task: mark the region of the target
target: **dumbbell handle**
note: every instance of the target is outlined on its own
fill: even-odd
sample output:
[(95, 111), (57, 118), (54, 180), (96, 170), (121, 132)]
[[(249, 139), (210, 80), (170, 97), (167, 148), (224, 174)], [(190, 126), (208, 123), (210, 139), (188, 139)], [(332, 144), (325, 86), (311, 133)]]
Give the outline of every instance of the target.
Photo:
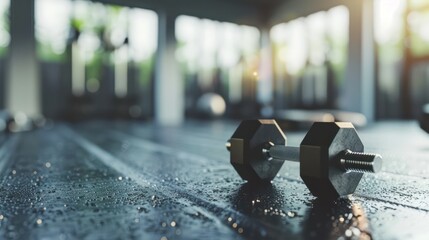
[(263, 153), (269, 158), (274, 158), (274, 159), (290, 161), (296, 162), (300, 162), (300, 149), (299, 147), (295, 147), (279, 145), (273, 145), (273, 146), (265, 148), (262, 149)]
[[(339, 157), (339, 166), (343, 171), (348, 172), (375, 173), (379, 172), (382, 167), (382, 159), (381, 155), (369, 153), (355, 152), (348, 150), (343, 151)], [(280, 145), (273, 145), (268, 148), (263, 148), (263, 152), (270, 158), (289, 161), (298, 162), (300, 161), (300, 148)]]
[[(369, 153), (355, 152), (348, 150), (346, 150), (340, 153), (343, 156), (339, 156), (339, 166), (343, 171), (348, 172), (375, 173), (381, 171), (382, 165), (382, 159), (381, 155)], [(268, 144), (266, 148), (262, 148), (262, 152), (266, 155), (268, 159), (273, 159), (285, 161), (300, 162), (300, 147), (293, 147), (289, 146)], [(229, 151), (231, 147), (231, 143), (229, 140), (226, 144), (226, 147)]]

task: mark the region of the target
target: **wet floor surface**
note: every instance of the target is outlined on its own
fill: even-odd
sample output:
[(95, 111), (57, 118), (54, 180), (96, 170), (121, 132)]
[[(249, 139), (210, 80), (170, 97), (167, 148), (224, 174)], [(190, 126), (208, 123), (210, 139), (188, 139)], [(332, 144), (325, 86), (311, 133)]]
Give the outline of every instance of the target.
[[(247, 184), (242, 181), (229, 163), (229, 157), (224, 145), (235, 129), (237, 123), (214, 122), (209, 124), (193, 122), (179, 128), (160, 128), (148, 123), (94, 121), (80, 124), (55, 124), (49, 128), (6, 136), (0, 134), (0, 239), (428, 239), (427, 227), (429, 222), (429, 137), (412, 122), (384, 122), (359, 131), (367, 151), (381, 153), (384, 158), (383, 172), (376, 175), (365, 175), (354, 195), (331, 202), (324, 202), (312, 196), (299, 178), (299, 164), (286, 162), (279, 174), (271, 184), (259, 186)], [(304, 132), (287, 133), (289, 145), (298, 145), (304, 136)]]

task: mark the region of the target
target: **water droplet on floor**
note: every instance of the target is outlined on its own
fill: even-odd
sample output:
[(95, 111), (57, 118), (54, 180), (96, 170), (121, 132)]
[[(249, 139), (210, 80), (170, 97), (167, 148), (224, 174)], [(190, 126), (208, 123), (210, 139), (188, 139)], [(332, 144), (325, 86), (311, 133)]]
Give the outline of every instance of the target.
[(287, 214), (288, 217), (292, 218), (296, 216), (296, 213), (292, 211), (288, 211)]

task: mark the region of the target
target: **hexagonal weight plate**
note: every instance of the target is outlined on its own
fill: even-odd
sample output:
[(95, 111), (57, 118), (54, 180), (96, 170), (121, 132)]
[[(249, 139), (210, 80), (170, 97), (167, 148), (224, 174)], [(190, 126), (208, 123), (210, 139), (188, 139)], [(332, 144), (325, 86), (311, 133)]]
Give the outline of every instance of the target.
[(351, 123), (342, 123), (338, 122), (326, 123), (319, 122), (313, 124), (309, 131), (301, 143), (300, 152), (300, 173), (301, 177), (313, 195), (324, 198), (335, 198), (353, 193), (358, 185), (363, 175), (362, 173), (349, 172), (345, 172), (339, 167), (340, 157), (342, 152), (347, 149), (356, 152), (364, 152), (364, 147), (355, 129)]
[(269, 160), (262, 152), (263, 147), (270, 142), (276, 145), (286, 145), (286, 137), (278, 125), (275, 120), (246, 120), (241, 123), (232, 136), (230, 140), (231, 146), (231, 157), (230, 161), (237, 172), (243, 179), (254, 182), (271, 181), (276, 175), (285, 161), (273, 160)]

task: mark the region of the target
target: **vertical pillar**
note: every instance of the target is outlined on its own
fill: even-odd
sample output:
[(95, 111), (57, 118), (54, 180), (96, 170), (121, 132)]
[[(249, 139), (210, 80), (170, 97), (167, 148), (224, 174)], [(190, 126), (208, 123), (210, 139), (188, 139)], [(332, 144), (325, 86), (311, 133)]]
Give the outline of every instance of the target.
[(374, 69), (375, 59), (373, 33), (373, 0), (363, 0), (361, 1), (354, 1), (348, 4), (350, 17), (349, 20), (349, 37), (348, 58), (346, 75), (342, 90), (340, 94), (341, 100), (339, 106), (344, 110), (360, 112), (364, 114), (369, 122), (374, 121), (375, 111), (375, 82)]
[(269, 29), (265, 28), (260, 29), (261, 35), (261, 41), (260, 62), (257, 86), (257, 98), (258, 102), (264, 104), (268, 104), (272, 103), (273, 95), (273, 78), (272, 55), (271, 42), (270, 38)]
[(155, 94), (154, 98), (155, 102), (155, 119), (158, 124), (163, 125), (180, 125), (184, 120), (184, 103), (185, 99), (184, 88), (184, 84), (179, 65), (175, 57), (176, 46), (175, 31), (175, 16), (168, 15), (164, 12), (158, 12), (159, 20), (158, 46), (155, 73), (155, 83), (154, 81)]
[(412, 34), (408, 25), (408, 17), (412, 11), (410, 8), (410, 4), (407, 0), (405, 3), (406, 6), (405, 9), (404, 17), (403, 15), (404, 21), (404, 40), (403, 62), (403, 66), (402, 73), (400, 81), (400, 101), (401, 107), (400, 111), (402, 118), (407, 119), (411, 119), (413, 115), (413, 101), (411, 93), (412, 83), (411, 85), (412, 77), (411, 79), (412, 69), (412, 63), (411, 40), (411, 34)]
[(35, 27), (34, 29), (35, 4), (33, 0), (12, 0), (10, 8), (10, 31), (11, 37), (8, 68), (7, 70), (6, 93), (6, 108), (13, 112), (20, 111), (32, 116), (36, 116), (41, 114), (41, 99), (38, 66), (36, 56)]

